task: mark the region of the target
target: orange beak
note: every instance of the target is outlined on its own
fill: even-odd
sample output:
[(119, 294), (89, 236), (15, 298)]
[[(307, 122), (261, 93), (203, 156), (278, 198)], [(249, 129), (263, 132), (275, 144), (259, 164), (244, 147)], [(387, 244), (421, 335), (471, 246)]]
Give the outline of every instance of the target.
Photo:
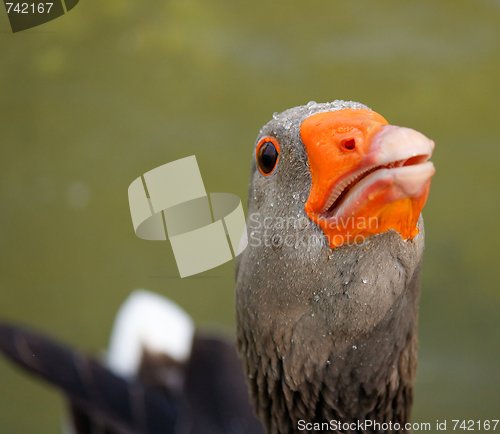
[(301, 126), (301, 138), (307, 151), (312, 180), (311, 190), (304, 209), (310, 219), (322, 229), (332, 248), (347, 244), (358, 244), (365, 241), (367, 237), (391, 230), (397, 231), (403, 239), (412, 239), (418, 232), (417, 223), (428, 196), (431, 178), (435, 171), (433, 164), (429, 160), (435, 144), (423, 135), (411, 129), (392, 126), (378, 113), (365, 109), (346, 109), (333, 112), (318, 113), (305, 119)]

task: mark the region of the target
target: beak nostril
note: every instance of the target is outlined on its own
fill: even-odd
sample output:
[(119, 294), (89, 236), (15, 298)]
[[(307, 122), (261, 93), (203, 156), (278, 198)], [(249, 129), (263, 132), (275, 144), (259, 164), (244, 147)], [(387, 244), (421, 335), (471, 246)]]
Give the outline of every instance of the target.
[(354, 150), (356, 146), (356, 142), (354, 138), (346, 138), (348, 139), (343, 139), (340, 144), (343, 149), (350, 151)]

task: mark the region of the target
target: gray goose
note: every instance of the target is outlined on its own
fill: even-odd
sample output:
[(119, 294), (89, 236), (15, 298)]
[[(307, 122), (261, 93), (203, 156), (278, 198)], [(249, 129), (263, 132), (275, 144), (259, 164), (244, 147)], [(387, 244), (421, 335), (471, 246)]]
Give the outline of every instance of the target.
[[(424, 231), (421, 211), (427, 199), (434, 168), (429, 160), (435, 144), (415, 130), (390, 125), (382, 116), (359, 103), (336, 101), (322, 104), (313, 102), (273, 115), (273, 119), (260, 130), (254, 150), (248, 205), (248, 248), (238, 257), (236, 271), (237, 350), (244, 364), (242, 370), (233, 346), (222, 340), (195, 332), (189, 317), (171, 302), (144, 292), (134, 293), (118, 314), (107, 363), (102, 363), (31, 331), (8, 324), (0, 324), (0, 349), (17, 363), (58, 386), (69, 398), (76, 433), (258, 433), (288, 434), (298, 432), (386, 432), (389, 422), (395, 431), (405, 431), (410, 415), (416, 366), (419, 281), (424, 245)], [(254, 416), (248, 400), (248, 394), (261, 424)]]

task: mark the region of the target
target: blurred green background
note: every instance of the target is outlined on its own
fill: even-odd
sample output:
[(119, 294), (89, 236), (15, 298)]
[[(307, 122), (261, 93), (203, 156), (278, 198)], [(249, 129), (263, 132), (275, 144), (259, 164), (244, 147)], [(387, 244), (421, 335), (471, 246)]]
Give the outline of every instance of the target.
[[(438, 143), (434, 161), (438, 169), (426, 210), (427, 246), (421, 314), (420, 362), (414, 414), (415, 421), (433, 421), (438, 418), (500, 418), (500, 312), (499, 258), (500, 112), (500, 2), (496, 0), (387, 1), (229, 2), (182, 0), (147, 3), (129, 0), (85, 1), (56, 21), (12, 35), (5, 12), (0, 13), (0, 317), (26, 323), (88, 351), (99, 353), (105, 348), (114, 315), (120, 303), (133, 288), (147, 287), (175, 299), (191, 313), (199, 325), (233, 332), (233, 263), (192, 278), (179, 279), (168, 243), (141, 241), (132, 232), (127, 199), (128, 183), (147, 170), (180, 157), (196, 153), (208, 191), (233, 192), (246, 199), (252, 145), (259, 128), (277, 111), (312, 100), (352, 99), (364, 102), (394, 123), (419, 129)], [(55, 391), (25, 376), (0, 358), (0, 434), (51, 433), (59, 431), (63, 402)]]

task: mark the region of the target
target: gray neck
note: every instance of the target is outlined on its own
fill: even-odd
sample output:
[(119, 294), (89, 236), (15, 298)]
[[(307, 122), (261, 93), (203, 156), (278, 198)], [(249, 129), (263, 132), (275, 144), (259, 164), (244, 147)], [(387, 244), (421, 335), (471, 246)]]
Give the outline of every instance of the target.
[(372, 420), (403, 423), (409, 420), (412, 397), (412, 385), (415, 377), (420, 262), (423, 249), (423, 233), (411, 242), (402, 242), (397, 234), (387, 233), (362, 246), (340, 248), (333, 252), (324, 246), (316, 246), (306, 251), (274, 245), (249, 246), (240, 259), (237, 275), (237, 311), (239, 351), (243, 358), (252, 396), (258, 415), (270, 433), (288, 434), (298, 432), (299, 421), (314, 422)]

